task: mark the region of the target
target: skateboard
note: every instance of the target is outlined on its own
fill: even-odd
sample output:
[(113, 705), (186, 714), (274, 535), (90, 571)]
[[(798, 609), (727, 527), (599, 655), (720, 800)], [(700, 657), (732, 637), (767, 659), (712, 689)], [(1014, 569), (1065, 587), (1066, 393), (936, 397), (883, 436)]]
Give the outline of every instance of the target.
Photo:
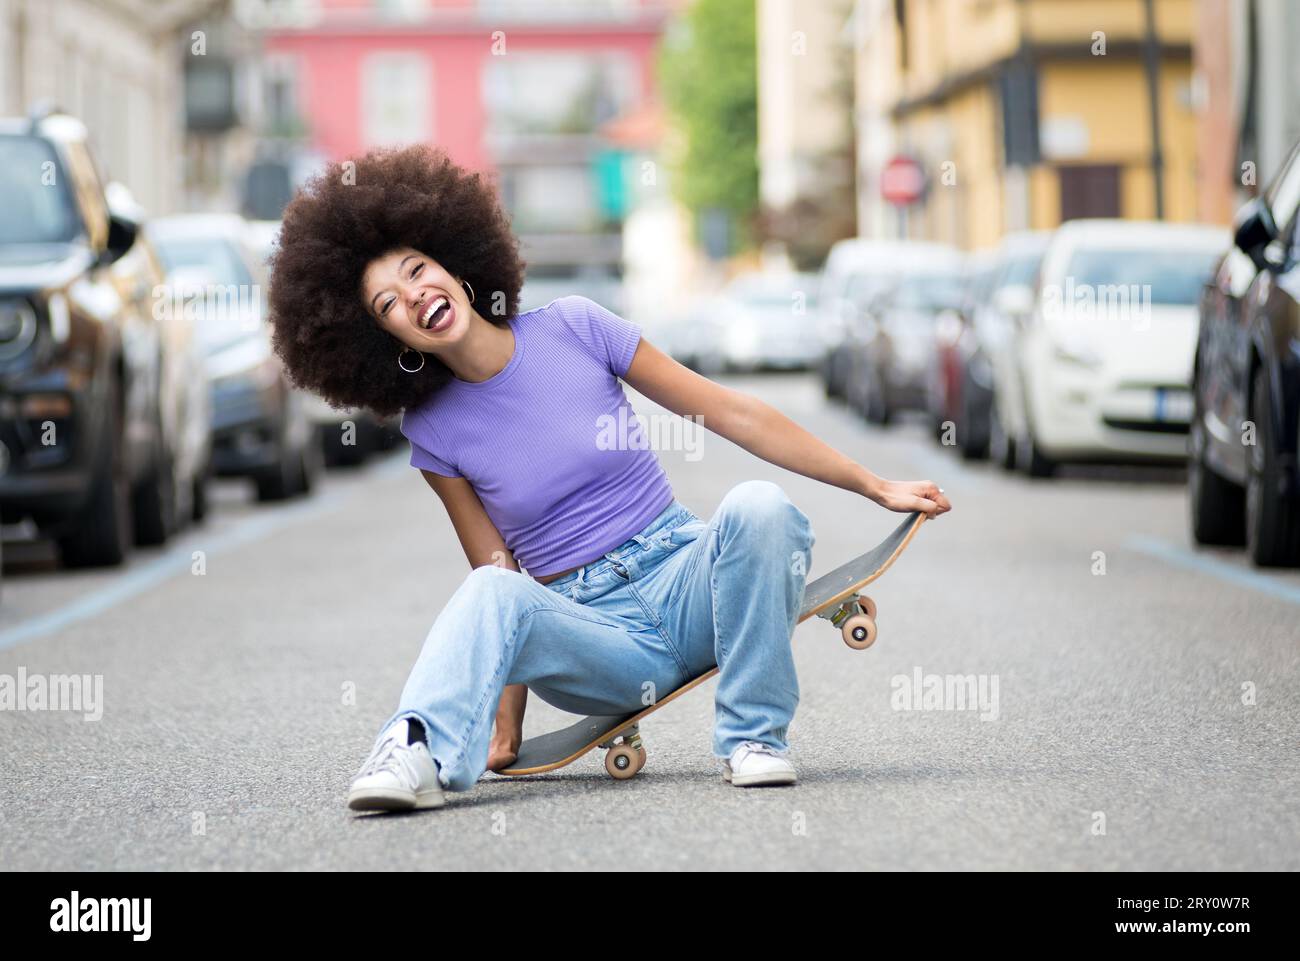
[[(639, 723), (650, 714), (718, 674), (715, 666), (640, 711), (610, 716), (590, 716), (557, 731), (524, 740), (511, 767), (495, 772), (506, 777), (540, 774), (564, 767), (598, 747), (606, 749), (605, 768), (618, 781), (634, 777), (646, 763), (646, 752), (639, 733)], [(904, 551), (926, 519), (924, 513), (911, 514), (875, 548), (806, 584), (798, 624), (817, 615), (839, 628), (845, 644), (858, 651), (870, 647), (878, 637), (876, 622), (877, 606), (871, 598), (856, 593), (883, 575)]]

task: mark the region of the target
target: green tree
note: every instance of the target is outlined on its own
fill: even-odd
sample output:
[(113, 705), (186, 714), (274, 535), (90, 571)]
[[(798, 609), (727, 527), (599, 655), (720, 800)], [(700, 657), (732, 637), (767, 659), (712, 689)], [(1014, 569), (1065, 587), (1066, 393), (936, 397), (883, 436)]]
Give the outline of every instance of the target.
[(703, 217), (724, 216), (730, 224), (731, 251), (752, 245), (758, 205), (756, 21), (754, 0), (697, 0), (667, 32), (661, 52), (661, 73), (666, 105), (682, 138), (681, 150), (674, 163), (674, 189), (679, 200), (692, 212), (698, 232)]

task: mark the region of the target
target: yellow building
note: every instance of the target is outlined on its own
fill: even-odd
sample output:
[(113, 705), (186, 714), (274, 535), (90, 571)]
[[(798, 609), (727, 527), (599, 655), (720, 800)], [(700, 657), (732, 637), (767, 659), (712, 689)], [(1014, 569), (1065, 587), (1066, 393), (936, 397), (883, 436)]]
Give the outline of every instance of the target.
[[(991, 246), (1008, 230), (1052, 228), (1067, 219), (1089, 216), (1191, 220), (1196, 218), (1196, 129), (1192, 65), (1193, 0), (1151, 0), (1155, 42), (1148, 47), (1147, 0), (859, 0), (854, 23), (857, 110), (859, 225), (863, 236), (899, 236), (946, 241), (968, 249)], [(927, 186), (921, 201), (896, 209), (881, 197), (880, 174), (890, 157), (912, 156), (925, 172)], [(1160, 152), (1153, 151), (1150, 73), (1156, 80)]]

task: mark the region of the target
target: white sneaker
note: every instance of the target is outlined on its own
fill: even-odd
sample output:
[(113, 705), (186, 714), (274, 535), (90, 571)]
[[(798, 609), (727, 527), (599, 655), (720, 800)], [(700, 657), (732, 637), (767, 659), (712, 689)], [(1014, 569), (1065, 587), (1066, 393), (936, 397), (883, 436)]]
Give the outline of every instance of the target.
[(723, 778), (735, 786), (765, 786), (793, 784), (796, 780), (796, 772), (790, 761), (767, 745), (752, 741), (740, 745), (724, 763)]
[(401, 718), (386, 730), (351, 785), (348, 797), (348, 807), (353, 810), (397, 811), (440, 807), (445, 803), (436, 765), (424, 741), (408, 743), (410, 721)]

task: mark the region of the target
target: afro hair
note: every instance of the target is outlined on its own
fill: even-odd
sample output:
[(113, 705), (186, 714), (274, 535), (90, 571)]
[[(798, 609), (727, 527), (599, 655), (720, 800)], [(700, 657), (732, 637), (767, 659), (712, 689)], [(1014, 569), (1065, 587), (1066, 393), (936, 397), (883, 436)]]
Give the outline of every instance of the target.
[(492, 185), (480, 174), (467, 172), (434, 147), (420, 146), (372, 151), (356, 162), (335, 162), (309, 181), (285, 209), (278, 247), (271, 260), (269, 303), (273, 345), (292, 381), (338, 408), (364, 407), (385, 418), (420, 403), (452, 379), (450, 370), (431, 354), (416, 374), (402, 371), (395, 360), (402, 345), (365, 310), (361, 291), (363, 273), (372, 261), (405, 246), (431, 257), (474, 289), (478, 312), (495, 325), (506, 326), (517, 312), (524, 271), (516, 239)]

